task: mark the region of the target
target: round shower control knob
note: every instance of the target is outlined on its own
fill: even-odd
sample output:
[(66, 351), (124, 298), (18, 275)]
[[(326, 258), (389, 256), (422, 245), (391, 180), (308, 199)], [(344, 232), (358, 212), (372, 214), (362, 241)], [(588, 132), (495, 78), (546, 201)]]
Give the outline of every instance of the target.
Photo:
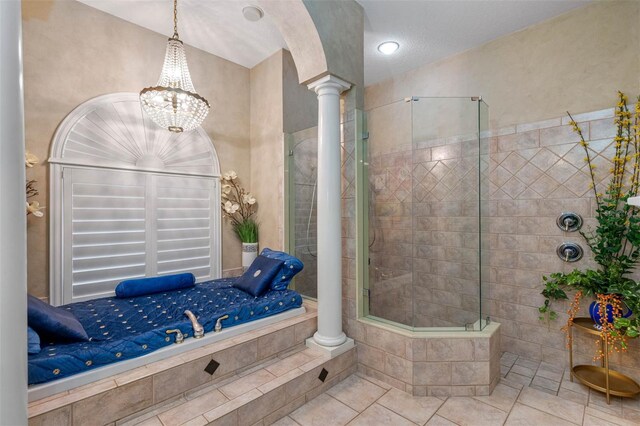
[(556, 252), (561, 259), (566, 262), (575, 262), (579, 260), (583, 257), (583, 249), (579, 244), (571, 242), (564, 242), (557, 247)]
[(576, 231), (580, 229), (583, 223), (582, 218), (579, 214), (572, 212), (562, 212), (558, 217), (556, 221), (557, 226), (562, 230), (566, 232), (572, 232)]

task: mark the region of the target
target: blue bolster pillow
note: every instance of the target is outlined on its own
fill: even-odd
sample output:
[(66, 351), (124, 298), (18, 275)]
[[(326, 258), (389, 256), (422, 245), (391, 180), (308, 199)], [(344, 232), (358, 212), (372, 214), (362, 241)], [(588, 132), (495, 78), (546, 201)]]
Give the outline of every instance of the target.
[(260, 255), (270, 258), (281, 260), (284, 261), (280, 269), (271, 282), (271, 290), (286, 290), (293, 277), (302, 270), (304, 266), (301, 260), (284, 252), (272, 250), (268, 248), (264, 248)]
[(28, 354), (38, 354), (41, 350), (40, 342), (40, 338), (36, 331), (31, 328), (32, 327), (27, 327), (28, 347)]
[(156, 293), (190, 288), (195, 286), (195, 276), (191, 273), (181, 273), (172, 275), (126, 280), (119, 283), (115, 289), (116, 297), (121, 298), (126, 298)]
[(54, 340), (69, 341), (86, 341), (90, 340), (84, 328), (75, 316), (67, 310), (60, 307), (55, 307), (44, 302), (28, 294), (27, 300), (28, 304), (28, 326), (32, 328), (41, 336), (45, 336)]

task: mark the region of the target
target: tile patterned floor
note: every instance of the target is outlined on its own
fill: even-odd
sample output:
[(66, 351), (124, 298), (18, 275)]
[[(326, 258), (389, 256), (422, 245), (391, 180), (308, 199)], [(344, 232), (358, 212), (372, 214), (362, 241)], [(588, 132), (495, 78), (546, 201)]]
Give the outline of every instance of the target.
[(548, 364), (522, 358), (510, 353), (504, 353), (501, 359), (502, 379), (491, 396), (438, 398), (434, 397), (414, 397), (371, 378), (356, 373), (277, 422), (273, 426), (294, 426), (391, 425), (395, 426), (412, 425), (444, 426), (449, 425), (529, 425), (542, 426), (569, 425), (602, 426), (617, 425), (621, 426), (640, 425), (640, 399), (624, 399), (613, 397), (611, 405), (607, 405), (603, 394), (593, 391), (582, 385), (569, 380), (568, 371)]

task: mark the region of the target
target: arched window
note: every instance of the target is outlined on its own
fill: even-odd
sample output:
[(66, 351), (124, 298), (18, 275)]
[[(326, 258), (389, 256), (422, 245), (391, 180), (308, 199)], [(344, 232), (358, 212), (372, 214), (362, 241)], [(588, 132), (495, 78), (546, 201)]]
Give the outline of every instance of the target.
[(112, 295), (115, 287), (123, 279), (190, 271), (199, 281), (221, 277), (220, 196), (220, 172), (217, 154), (211, 140), (201, 127), (189, 133), (171, 133), (150, 122), (142, 113), (137, 93), (115, 93), (94, 98), (78, 106), (62, 121), (54, 136), (50, 161), (50, 301), (56, 305)]

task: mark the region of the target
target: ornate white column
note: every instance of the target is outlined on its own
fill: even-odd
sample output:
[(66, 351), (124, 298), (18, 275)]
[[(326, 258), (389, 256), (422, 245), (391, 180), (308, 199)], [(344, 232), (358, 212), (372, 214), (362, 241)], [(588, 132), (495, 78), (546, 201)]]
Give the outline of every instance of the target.
[(16, 425), (27, 424), (27, 345), (26, 328), (27, 324), (26, 305), (26, 241), (24, 141), (21, 36), (21, 1), (0, 1), (0, 97), (0, 275), (2, 279), (0, 286), (0, 390), (0, 425)]
[(308, 85), (309, 89), (314, 90), (319, 98), (318, 127), (317, 225), (317, 269), (318, 329), (313, 338), (306, 341), (308, 346), (323, 348), (334, 356), (345, 351), (353, 346), (353, 340), (347, 338), (342, 329), (342, 253), (341, 216), (341, 162), (340, 129), (340, 93), (349, 88), (350, 84), (334, 76), (327, 75)]

